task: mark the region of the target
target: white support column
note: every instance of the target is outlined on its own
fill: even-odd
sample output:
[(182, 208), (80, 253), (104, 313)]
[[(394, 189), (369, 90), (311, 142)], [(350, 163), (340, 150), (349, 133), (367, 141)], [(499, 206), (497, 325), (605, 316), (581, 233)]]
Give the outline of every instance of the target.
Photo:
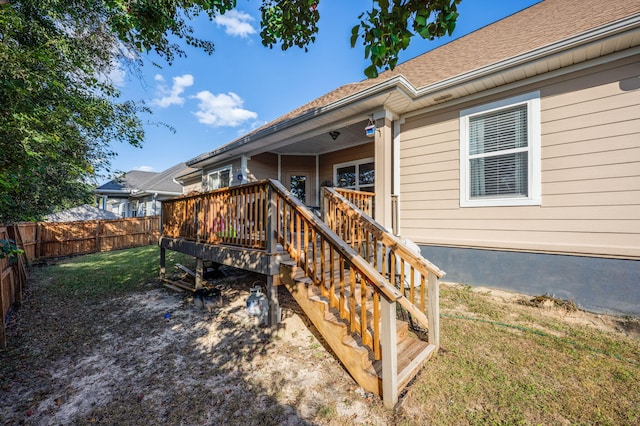
[(315, 206), (319, 207), (320, 205), (320, 190), (319, 169), (319, 154), (318, 156), (317, 153), (315, 157), (316, 161), (315, 168), (316, 166), (315, 175), (315, 189), (316, 187), (315, 196)]
[(383, 297), (381, 299), (381, 339), (382, 361), (382, 392), (384, 406), (388, 409), (393, 409), (398, 401), (398, 382), (397, 359), (396, 309), (396, 302), (390, 302)]
[(391, 211), (394, 216), (393, 220), (394, 230), (397, 235), (401, 235), (400, 223), (401, 199), (400, 192), (401, 194), (400, 185), (400, 150), (401, 126), (404, 122), (404, 118), (394, 121), (393, 157), (392, 169), (393, 177), (393, 185), (392, 194), (397, 197), (397, 204), (395, 207), (395, 211)]
[(280, 182), (282, 182), (282, 178), (281, 165), (282, 161), (281, 160), (281, 154), (277, 154), (278, 163), (277, 166), (277, 180)]
[(240, 180), (239, 184), (243, 184), (248, 182), (248, 173), (247, 160), (248, 160), (247, 156), (243, 155), (241, 157), (240, 174), (242, 175), (242, 179)]
[(392, 116), (386, 111), (384, 111), (384, 116), (378, 119), (376, 116), (377, 127), (375, 137), (375, 216), (376, 221), (388, 229), (391, 229), (391, 206), (392, 184), (392, 174), (393, 142)]

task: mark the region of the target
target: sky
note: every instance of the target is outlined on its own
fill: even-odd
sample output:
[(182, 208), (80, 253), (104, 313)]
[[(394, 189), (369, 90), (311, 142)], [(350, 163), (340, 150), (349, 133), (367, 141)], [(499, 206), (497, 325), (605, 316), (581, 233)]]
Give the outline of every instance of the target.
[[(277, 46), (272, 49), (263, 46), (259, 36), (259, 0), (238, 0), (236, 9), (211, 21), (204, 16), (192, 22), (198, 38), (212, 40), (216, 51), (211, 55), (183, 44), (187, 56), (175, 59), (172, 65), (152, 53), (142, 55), (143, 65), (137, 74), (125, 67), (115, 70), (111, 77), (122, 92), (121, 98), (142, 101), (152, 110), (152, 115), (144, 115), (146, 137), (142, 149), (115, 142), (111, 147), (118, 155), (112, 160), (111, 171), (139, 170), (159, 172), (230, 142), (288, 112), (345, 84), (365, 79), (363, 71), (368, 66), (362, 45), (350, 48), (351, 28), (358, 23), (358, 15), (371, 6), (371, 2), (362, 0), (324, 0), (319, 3), (320, 20), (316, 42), (308, 47), (308, 52), (294, 47), (284, 52)], [(400, 63), (530, 6), (540, 0), (463, 0), (458, 9), (460, 15), (453, 36), (430, 41), (414, 37), (409, 48), (400, 55)], [(163, 123), (174, 128), (174, 132), (157, 123)]]

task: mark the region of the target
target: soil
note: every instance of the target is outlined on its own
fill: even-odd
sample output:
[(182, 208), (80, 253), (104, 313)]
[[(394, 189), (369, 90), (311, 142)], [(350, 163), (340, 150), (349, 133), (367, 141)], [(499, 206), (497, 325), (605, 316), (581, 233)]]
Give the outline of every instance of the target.
[[(46, 286), (47, 282), (32, 284), (32, 292), (11, 325), (9, 338), (10, 346), (0, 358), (20, 359), (13, 370), (0, 369), (0, 424), (186, 424), (283, 424), (287, 425), (312, 424), (394, 424), (394, 413), (384, 409), (379, 398), (363, 391), (334, 358), (287, 291), (281, 287), (279, 293), (283, 319), (280, 329), (273, 333), (255, 324), (255, 318), (247, 315), (246, 302), (251, 286), (264, 284), (264, 277), (229, 268), (224, 270), (227, 277), (217, 282), (222, 291), (222, 303), (208, 310), (195, 303), (192, 293), (170, 290), (157, 283), (148, 283), (143, 291), (120, 298), (74, 306), (65, 303), (38, 299), (38, 286)], [(583, 324), (588, 323), (606, 331), (638, 333), (637, 322), (564, 309), (548, 303), (539, 310), (544, 314)], [(526, 296), (476, 287), (499, 303), (513, 304), (528, 300)], [(620, 330), (621, 324), (631, 324), (630, 330)]]

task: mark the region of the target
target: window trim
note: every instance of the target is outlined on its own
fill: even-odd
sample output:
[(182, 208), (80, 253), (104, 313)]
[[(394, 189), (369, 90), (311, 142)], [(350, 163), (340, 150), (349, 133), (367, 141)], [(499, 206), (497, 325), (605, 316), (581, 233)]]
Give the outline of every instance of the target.
[[(518, 206), (541, 205), (541, 130), (540, 91), (533, 92), (474, 107), (460, 111), (459, 125), (460, 129), (460, 207)], [(522, 104), (527, 104), (527, 133), (529, 137), (528, 142), (528, 179), (529, 197), (499, 197), (493, 198), (471, 199), (470, 195), (469, 172), (470, 167), (469, 156), (469, 119), (474, 116), (484, 114), (503, 109), (507, 109)]]
[[(369, 157), (367, 158), (357, 160), (334, 164), (333, 167), (333, 176), (334, 186), (338, 188), (337, 175), (337, 170), (344, 167), (355, 166), (356, 168), (356, 176), (359, 176), (359, 166), (363, 164), (373, 163), (375, 168), (375, 157)], [(361, 191), (359, 181), (356, 181), (356, 188), (359, 189), (351, 188), (347, 188)], [(375, 180), (373, 185), (370, 184), (366, 185), (367, 187), (372, 186), (375, 190)]]
[(210, 188), (210, 176), (215, 173), (218, 173), (224, 170), (229, 170), (229, 186), (227, 187), (231, 187), (233, 182), (233, 166), (234, 165), (231, 164), (214, 169), (213, 169), (207, 172), (207, 180), (206, 178), (207, 186), (207, 191), (211, 191), (217, 189), (224, 189), (222, 188), (216, 188), (214, 189)]

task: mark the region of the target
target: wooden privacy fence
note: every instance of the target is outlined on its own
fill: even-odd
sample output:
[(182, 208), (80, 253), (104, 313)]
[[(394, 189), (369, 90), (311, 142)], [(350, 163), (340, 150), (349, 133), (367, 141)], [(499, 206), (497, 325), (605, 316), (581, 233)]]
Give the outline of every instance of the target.
[(21, 225), (25, 231), (24, 235), (33, 235), (31, 242), (32, 251), (26, 253), (29, 261), (108, 251), (157, 243), (160, 233), (160, 216), (149, 216), (148, 217), (130, 218), (111, 220), (102, 220), (67, 222), (40, 222)]
[[(26, 260), (24, 254), (11, 259), (7, 257), (0, 259), (0, 347), (6, 347), (6, 324), (7, 314), (14, 305), (22, 300), (23, 289), (26, 283), (26, 277), (25, 266)], [(20, 246), (22, 242), (20, 236), (20, 234), (16, 226), (10, 226), (0, 225), (0, 240), (12, 240)]]

